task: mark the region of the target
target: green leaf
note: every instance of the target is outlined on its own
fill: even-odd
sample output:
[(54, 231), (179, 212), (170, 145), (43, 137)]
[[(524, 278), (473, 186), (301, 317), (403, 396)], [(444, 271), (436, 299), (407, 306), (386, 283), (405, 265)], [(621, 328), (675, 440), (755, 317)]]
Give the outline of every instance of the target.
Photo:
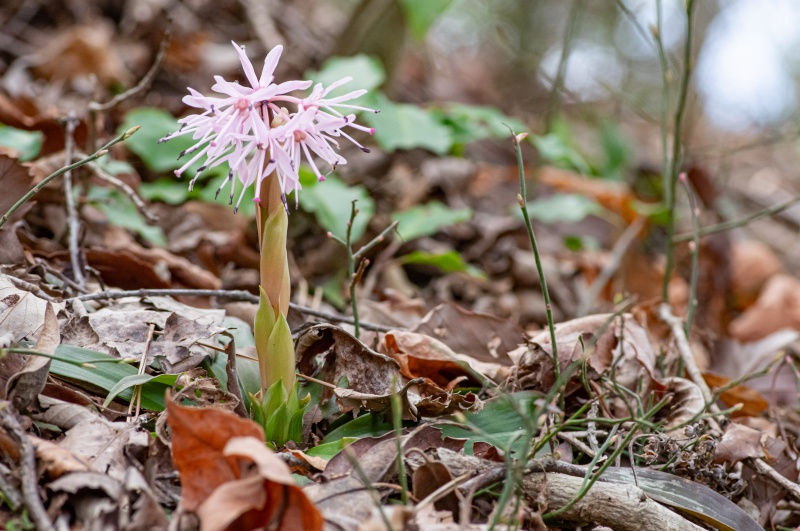
[[(385, 80), (385, 70), (379, 59), (362, 54), (349, 57), (330, 57), (319, 71), (306, 71), (303, 78), (322, 84), (326, 87), (339, 80), (346, 77), (352, 77), (354, 80), (329, 92), (329, 97), (336, 97), (357, 90), (364, 89), (371, 91), (379, 87)], [(366, 95), (359, 98), (345, 103), (366, 106)]]
[(486, 401), (482, 410), (475, 413), (466, 413), (463, 418), (466, 426), (462, 428), (451, 425), (435, 426), (441, 429), (443, 437), (463, 438), (467, 439), (464, 449), (466, 453), (472, 454), (474, 442), (487, 442), (507, 452), (513, 443), (512, 452), (524, 446), (519, 438), (524, 434), (529, 423), (528, 415), (534, 406), (534, 401), (542, 395), (526, 391), (499, 396)]
[(282, 313), (278, 313), (277, 320), (268, 341), (268, 351), (270, 358), (267, 365), (269, 369), (268, 378), (281, 382), (285, 388), (293, 388), (295, 381), (295, 353), (291, 330), (285, 317)]
[(541, 158), (548, 163), (561, 167), (572, 169), (584, 175), (594, 175), (590, 165), (577, 149), (572, 138), (567, 122), (560, 118), (554, 124), (551, 133), (542, 136), (532, 135), (528, 137), (536, 148)]
[(306, 454), (310, 456), (319, 457), (326, 460), (330, 460), (343, 449), (359, 439), (352, 437), (342, 437), (341, 439), (328, 443), (320, 444), (307, 450)]
[(435, 21), (451, 4), (453, 0), (402, 0), (402, 4), (411, 36), (418, 41), (424, 40), (429, 28)]
[(300, 196), (300, 205), (305, 211), (313, 214), (320, 226), (342, 239), (346, 239), (347, 224), (350, 218), (352, 200), (358, 200), (357, 206), (359, 213), (354, 222), (352, 232), (352, 239), (355, 244), (364, 234), (369, 223), (375, 212), (375, 204), (365, 187), (360, 185), (348, 186), (335, 175), (331, 174), (322, 182), (301, 191)]
[(408, 241), (421, 237), (433, 235), (442, 227), (469, 220), (472, 215), (472, 210), (468, 208), (460, 209), (452, 209), (438, 201), (432, 201), (426, 204), (413, 207), (401, 212), (397, 212), (392, 215), (392, 219), (399, 222), (397, 230), (403, 240)]
[(597, 202), (584, 196), (573, 194), (555, 194), (548, 197), (528, 202), (528, 213), (531, 218), (547, 223), (565, 222), (570, 223), (576, 223), (591, 215), (599, 215), (603, 213), (603, 209)]
[(509, 138), (511, 134), (509, 127), (517, 134), (527, 130), (526, 125), (519, 120), (507, 116), (497, 109), (490, 106), (479, 106), (455, 103), (451, 103), (432, 111), (442, 123), (451, 129), (454, 143), (463, 144), (490, 138)]
[(166, 246), (167, 240), (161, 227), (148, 224), (144, 217), (140, 214), (135, 205), (123, 194), (111, 188), (91, 187), (88, 193), (88, 199), (107, 216), (109, 223), (115, 226), (133, 231), (155, 245), (162, 247)]
[(403, 264), (411, 264), (426, 265), (436, 267), (445, 273), (459, 272), (463, 272), (477, 278), (485, 278), (485, 273), (478, 268), (465, 262), (460, 254), (456, 251), (452, 250), (441, 253), (430, 253), (417, 250), (401, 258)]
[(601, 143), (605, 157), (605, 163), (601, 173), (603, 177), (614, 180), (623, 180), (623, 171), (628, 163), (631, 152), (631, 149), (628, 143), (617, 124), (609, 121), (604, 121), (601, 125), (599, 133)]
[(175, 384), (178, 375), (172, 374), (162, 374), (158, 375), (142, 374), (136, 374), (127, 376), (118, 381), (116, 385), (110, 390), (102, 406), (106, 407), (123, 391), (139, 385), (143, 385), (149, 382), (156, 383), (162, 383), (171, 387)]
[[(157, 172), (164, 172), (180, 168), (186, 162), (177, 160), (179, 154), (193, 145), (192, 135), (186, 135), (175, 138), (168, 142), (158, 144), (158, 140), (180, 128), (176, 118), (160, 108), (142, 108), (134, 109), (127, 113), (122, 124), (118, 128), (119, 134), (137, 125), (143, 126), (138, 132), (126, 141), (126, 145), (144, 162), (148, 169)], [(200, 160), (195, 165), (200, 166)], [(189, 176), (194, 172), (187, 172)]]
[[(269, 337), (272, 332), (276, 322), (275, 312), (272, 307), (270, 299), (261, 286), (259, 286), (259, 303), (254, 321), (254, 341), (258, 358), (259, 367), (261, 372), (266, 371), (267, 359), (269, 352)], [(269, 390), (273, 390), (274, 384), (269, 386)]]
[(281, 447), (285, 445), (287, 441), (290, 420), (287, 412), (286, 403), (279, 406), (272, 414), (268, 416), (266, 425), (264, 426), (266, 439), (274, 443), (277, 447)]
[[(61, 344), (56, 349), (56, 355), (83, 363), (94, 362), (95, 367), (78, 366), (55, 359), (51, 361), (50, 372), (79, 386), (92, 391), (99, 389), (109, 392), (125, 377), (138, 375), (138, 370), (126, 363), (119, 363), (119, 359), (105, 354), (74, 346)], [(164, 392), (172, 386), (161, 382), (148, 381), (142, 388), (142, 408), (154, 411), (162, 411), (164, 407)], [(130, 402), (133, 391), (129, 388), (118, 393), (118, 398)], [(108, 363), (98, 363), (97, 360), (104, 360)]]
[(391, 420), (387, 420), (384, 416), (373, 413), (367, 413), (347, 422), (328, 433), (322, 441), (323, 444), (338, 441), (345, 437), (357, 439), (370, 436), (373, 437), (379, 437), (393, 430), (393, 426)]
[(392, 102), (381, 93), (374, 95), (374, 108), (379, 109), (380, 114), (366, 113), (362, 115), (362, 120), (375, 129), (375, 138), (381, 148), (387, 151), (395, 151), (401, 149), (423, 148), (440, 155), (447, 153), (453, 145), (453, 134), (450, 128), (442, 124), (440, 120), (430, 111), (411, 104), (401, 104)]
[(35, 158), (39, 154), (42, 145), (43, 135), (40, 131), (27, 131), (0, 124), (0, 146), (8, 147), (14, 150), (18, 153), (20, 161), (29, 161)]

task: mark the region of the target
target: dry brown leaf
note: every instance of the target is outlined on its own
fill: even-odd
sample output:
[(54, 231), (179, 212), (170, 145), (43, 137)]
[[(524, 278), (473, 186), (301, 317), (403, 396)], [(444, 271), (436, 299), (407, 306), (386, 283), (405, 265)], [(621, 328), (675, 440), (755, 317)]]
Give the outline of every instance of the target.
[(227, 482), (239, 479), (238, 470), (223, 452), (229, 440), (235, 437), (254, 437), (262, 442), (264, 438), (263, 429), (253, 421), (241, 418), (232, 413), (212, 408), (197, 408), (180, 406), (168, 398), (166, 401), (167, 421), (172, 431), (172, 451), (173, 461), (181, 476), (182, 488), (182, 507), (192, 513), (206, 500), (217, 487)]
[(731, 322), (728, 329), (731, 337), (743, 343), (755, 341), (765, 337), (784, 328), (791, 328), (800, 331), (800, 281), (787, 274), (776, 274), (768, 280), (761, 291), (756, 302), (743, 313)]
[[(557, 324), (555, 328), (559, 359), (559, 368), (564, 371), (571, 362), (584, 358), (584, 347), (590, 345), (593, 338), (598, 334), (594, 348), (587, 360), (589, 367), (597, 374), (608, 374), (612, 366), (615, 382), (629, 389), (637, 389), (641, 378), (642, 393), (648, 392), (652, 383), (656, 357), (646, 331), (630, 313), (617, 316), (610, 314), (597, 314)], [(517, 377), (524, 386), (520, 388), (547, 389), (554, 384), (552, 345), (549, 330), (543, 330), (533, 337), (526, 348), (512, 354), (512, 359), (517, 359), (519, 370)]]
[(498, 318), (488, 314), (467, 310), (452, 302), (447, 302), (436, 307), (426, 314), (413, 331), (438, 339), (453, 351), (469, 356), (479, 361), (507, 366), (512, 364), (507, 354), (518, 346), (523, 339), (523, 331), (520, 326), (511, 321)]
[[(414, 471), (412, 478), (413, 492), (416, 499), (422, 500), (453, 479), (447, 467), (443, 463), (436, 461), (430, 461), (425, 463)], [(449, 511), (454, 514), (459, 514), (459, 500), (453, 491), (433, 503), (436, 510)]]
[(67, 473), (82, 471), (91, 471), (91, 466), (87, 460), (69, 450), (64, 448), (53, 442), (29, 435), (29, 438), (34, 446), (38, 463), (43, 467), (44, 473), (48, 478), (53, 479), (60, 477)]
[[(31, 355), (25, 361), (21, 370), (11, 377), (6, 384), (6, 395), (18, 411), (24, 411), (44, 389), (49, 371), (51, 361), (50, 357)], [(43, 325), (34, 349), (45, 354), (53, 355), (60, 341), (59, 326), (52, 304), (47, 302), (45, 308)]]
[(756, 240), (747, 240), (734, 243), (731, 249), (730, 264), (730, 295), (735, 308), (740, 310), (745, 308), (756, 301), (758, 293), (767, 281), (773, 276), (779, 273), (783, 268), (781, 261), (767, 244)]
[(426, 377), (444, 389), (450, 389), (454, 380), (466, 378), (474, 385), (483, 385), (482, 376), (496, 382), (504, 380), (509, 374), (509, 368), (494, 362), (482, 362), (468, 356), (453, 352), (449, 347), (439, 340), (423, 334), (396, 330), (386, 333), (380, 348), (400, 364), (402, 375), (408, 378)]
[(717, 445), (715, 459), (719, 463), (727, 463), (731, 465), (748, 458), (761, 458), (765, 457), (763, 442), (765, 435), (761, 431), (733, 422), (727, 426), (724, 434)]
[(677, 377), (668, 377), (661, 382), (666, 386), (666, 391), (675, 395), (669, 406), (665, 428), (666, 432), (670, 437), (680, 439), (684, 437), (684, 424), (705, 411), (706, 403), (701, 390), (695, 383), (688, 379)]
[[(36, 337), (40, 331), (45, 321), (45, 313), (48, 302), (28, 292), (18, 288), (9, 280), (4, 275), (0, 275), (0, 338), (7, 335), (11, 338), (11, 342), (17, 342), (25, 337), (32, 338)], [(64, 308), (64, 303), (52, 303), (53, 309), (55, 313)]]
[[(235, 479), (221, 484), (201, 503), (196, 512), (200, 518), (201, 531), (250, 530), (268, 527), (277, 531), (294, 531), (299, 530), (322, 531), (323, 519), (319, 511), (296, 484), (287, 465), (264, 445), (263, 439), (247, 436), (230, 438), (224, 447), (222, 455), (234, 468)], [(239, 471), (248, 469), (248, 462), (255, 464), (246, 472)]]
[[(732, 417), (758, 417), (769, 408), (769, 404), (765, 398), (756, 390), (746, 385), (737, 385), (721, 393), (719, 397), (722, 402), (729, 408), (741, 404), (742, 408), (732, 413)], [(732, 379), (708, 373), (704, 373), (703, 378), (712, 390), (716, 390), (729, 384)]]

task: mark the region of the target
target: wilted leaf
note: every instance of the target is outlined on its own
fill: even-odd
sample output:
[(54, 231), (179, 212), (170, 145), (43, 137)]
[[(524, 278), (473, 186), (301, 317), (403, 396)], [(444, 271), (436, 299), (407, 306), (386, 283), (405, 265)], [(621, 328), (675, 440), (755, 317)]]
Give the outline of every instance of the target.
[(800, 280), (786, 274), (776, 274), (767, 281), (760, 293), (756, 302), (731, 322), (728, 329), (731, 336), (741, 342), (752, 342), (763, 338), (783, 328), (791, 328), (795, 330), (800, 330)]
[(662, 380), (667, 392), (675, 395), (669, 406), (669, 412), (665, 426), (667, 433), (672, 437), (681, 439), (684, 435), (683, 427), (688, 422), (695, 419), (705, 411), (707, 406), (701, 390), (695, 383), (684, 378), (670, 377)]
[[(452, 477), (446, 466), (442, 462), (431, 461), (424, 464), (414, 471), (412, 478), (413, 492), (416, 499), (422, 500), (450, 481)], [(453, 491), (433, 503), (437, 510), (446, 510), (458, 515), (459, 503), (458, 498)]]

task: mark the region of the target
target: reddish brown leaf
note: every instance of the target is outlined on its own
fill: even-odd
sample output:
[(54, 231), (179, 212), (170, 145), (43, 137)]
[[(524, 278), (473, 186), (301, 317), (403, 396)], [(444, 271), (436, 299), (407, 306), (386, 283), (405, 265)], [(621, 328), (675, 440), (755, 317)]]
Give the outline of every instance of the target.
[(263, 441), (264, 435), (262, 428), (254, 422), (222, 410), (211, 408), (196, 408), (180, 406), (168, 399), (166, 403), (168, 423), (172, 431), (172, 454), (174, 463), (180, 474), (182, 485), (182, 505), (188, 511), (193, 512), (207, 499), (216, 488), (226, 482), (238, 479), (238, 469), (232, 468), (232, 463), (222, 453), (230, 438), (251, 436)]
[[(738, 385), (721, 393), (719, 398), (729, 408), (738, 404), (742, 404), (742, 408), (732, 413), (732, 417), (742, 417), (759, 416), (768, 409), (769, 404), (765, 398), (756, 390), (746, 385)], [(707, 373), (702, 375), (712, 391), (728, 385), (731, 380), (725, 377)]]

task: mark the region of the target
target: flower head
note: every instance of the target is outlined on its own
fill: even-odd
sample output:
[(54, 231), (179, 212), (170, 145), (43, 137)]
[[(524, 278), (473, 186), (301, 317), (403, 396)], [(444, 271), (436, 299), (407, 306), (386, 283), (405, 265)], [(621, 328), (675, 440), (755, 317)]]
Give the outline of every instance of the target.
[(245, 189), (252, 185), (256, 186), (256, 201), (260, 200), (259, 195), (260, 183), (274, 172), (284, 194), (300, 189), (298, 169), (302, 160), (307, 161), (320, 181), (325, 178), (314, 159), (322, 159), (334, 169), (338, 164), (346, 164), (346, 159), (336, 151), (339, 147), (337, 138), (345, 138), (364, 151), (369, 151), (341, 129), (349, 127), (372, 134), (374, 130), (355, 124), (355, 114), (344, 115), (340, 110), (378, 112), (367, 108), (345, 103), (364, 94), (364, 90), (354, 91), (338, 97), (328, 98), (329, 92), (352, 79), (345, 78), (325, 88), (319, 83), (306, 98), (292, 96), (293, 92), (310, 88), (312, 81), (289, 81), (275, 85), (273, 76), (283, 49), (281, 45), (273, 48), (266, 57), (260, 77), (256, 77), (255, 71), (243, 48), (234, 43), (249, 87), (216, 76), (212, 90), (221, 96), (205, 96), (191, 88), (183, 102), (202, 111), (179, 120), (180, 129), (158, 141), (163, 142), (188, 134), (197, 142), (178, 157), (193, 155), (175, 173), (179, 177), (197, 161), (204, 160), (190, 184), (190, 190), (202, 171), (227, 162), (231, 170), (219, 191), (230, 182), (230, 203), (235, 199), (237, 180), (243, 185), (236, 206), (237, 210)]

